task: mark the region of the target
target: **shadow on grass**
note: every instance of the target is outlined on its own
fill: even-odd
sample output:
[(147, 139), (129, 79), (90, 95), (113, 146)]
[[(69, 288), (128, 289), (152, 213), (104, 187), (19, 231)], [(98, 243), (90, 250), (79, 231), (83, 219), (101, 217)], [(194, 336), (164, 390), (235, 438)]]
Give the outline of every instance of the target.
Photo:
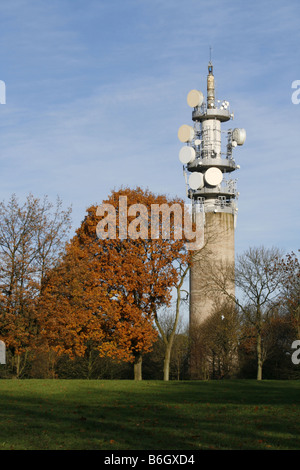
[(0, 439), (0, 449), (20, 449), (49, 450), (53, 449), (104, 450), (173, 450), (229, 449), (300, 449), (299, 382), (222, 381), (218, 382), (168, 382), (94, 381), (20, 381), (15, 384), (11, 381), (0, 381), (1, 408)]

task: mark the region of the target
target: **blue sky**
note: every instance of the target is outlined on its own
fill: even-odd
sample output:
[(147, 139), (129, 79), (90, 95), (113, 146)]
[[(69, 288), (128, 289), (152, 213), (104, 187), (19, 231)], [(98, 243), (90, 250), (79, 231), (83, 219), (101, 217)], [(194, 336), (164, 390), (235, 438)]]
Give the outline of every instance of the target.
[(0, 4), (0, 79), (6, 83), (6, 104), (0, 105), (0, 200), (7, 200), (13, 192), (22, 200), (31, 192), (40, 198), (46, 193), (53, 202), (60, 195), (65, 207), (73, 205), (73, 228), (78, 228), (88, 205), (101, 203), (114, 187), (139, 185), (154, 192), (185, 197), (185, 184), (178, 156), (181, 145), (177, 137), (178, 127), (191, 123), (191, 108), (187, 107), (186, 96), (190, 90), (196, 88), (206, 92), (207, 64), (211, 45), (218, 98), (228, 100), (236, 117), (228, 126), (245, 128), (247, 132), (246, 144), (235, 151), (235, 160), (242, 168), (237, 172), (239, 197), (239, 212), (236, 231), (236, 252), (241, 253), (250, 246), (276, 246), (287, 252), (299, 249), (299, 232), (300, 106), (292, 103), (292, 81), (300, 79), (300, 4), (298, 0), (251, 1), (139, 0), (12, 0)]

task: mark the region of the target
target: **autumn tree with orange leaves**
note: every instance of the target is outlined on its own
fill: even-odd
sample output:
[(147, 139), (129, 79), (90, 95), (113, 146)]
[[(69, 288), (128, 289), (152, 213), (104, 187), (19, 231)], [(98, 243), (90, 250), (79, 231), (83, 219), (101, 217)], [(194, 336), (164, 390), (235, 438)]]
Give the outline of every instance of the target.
[[(177, 238), (176, 230), (180, 228), (183, 219), (177, 221), (175, 214), (171, 209), (180, 208), (183, 217), (184, 202), (177, 198), (168, 198), (164, 195), (155, 195), (148, 190), (124, 188), (118, 191), (113, 191), (101, 207), (91, 207), (85, 220), (77, 233), (77, 241), (84, 250), (88, 250), (90, 254), (96, 261), (95, 269), (98, 270), (102, 286), (106, 288), (108, 295), (113, 294), (112, 300), (118, 316), (111, 336), (105, 345), (108, 352), (114, 354), (119, 350), (124, 351), (127, 360), (133, 360), (135, 380), (141, 379), (142, 354), (149, 352), (157, 336), (157, 330), (152, 326), (159, 308), (170, 303), (172, 296), (172, 289), (180, 279), (178, 265), (187, 264), (189, 257), (186, 247), (184, 236)], [(163, 216), (160, 212), (158, 217), (154, 222), (153, 211), (164, 208), (169, 210), (169, 224), (164, 224)], [(103, 228), (107, 222), (107, 236), (102, 231), (102, 239), (99, 239), (99, 227)], [(111, 213), (102, 210), (112, 207), (116, 210)], [(114, 223), (109, 227), (109, 215)], [(108, 233), (115, 226), (115, 233)]]
[[(68, 326), (69, 318), (74, 318), (74, 342), (78, 341), (77, 352), (83, 354), (91, 341), (100, 354), (134, 363), (134, 376), (136, 380), (141, 380), (142, 355), (150, 351), (157, 338), (157, 329), (153, 326), (160, 306), (169, 305), (172, 298), (172, 289), (180, 279), (178, 265), (187, 264), (189, 257), (184, 237), (174, 236), (182, 221), (176, 220), (175, 211), (168, 210), (169, 224), (164, 223), (163, 214), (158, 212), (155, 222), (150, 210), (179, 208), (183, 210), (184, 202), (177, 198), (171, 199), (164, 195), (155, 195), (148, 190), (124, 188), (114, 192), (99, 206), (93, 205), (87, 211), (87, 215), (68, 246), (67, 254), (60, 272), (50, 276), (43, 302), (44, 332), (49, 331), (49, 322), (54, 323), (50, 329), (54, 332), (62, 350), (69, 351), (69, 346), (64, 344), (64, 331), (70, 331)], [(73, 275), (68, 271), (71, 278), (67, 286), (65, 282), (65, 269), (72, 258), (76, 260)], [(74, 298), (74, 282), (81, 298), (79, 304)], [(93, 332), (86, 330), (92, 322), (95, 327)]]

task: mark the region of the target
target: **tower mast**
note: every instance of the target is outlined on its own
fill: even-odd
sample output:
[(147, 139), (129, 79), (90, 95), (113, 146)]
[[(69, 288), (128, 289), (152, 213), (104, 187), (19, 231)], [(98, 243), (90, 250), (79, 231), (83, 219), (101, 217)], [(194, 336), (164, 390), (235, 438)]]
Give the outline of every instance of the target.
[[(210, 316), (218, 299), (208, 287), (210, 267), (220, 264), (234, 265), (235, 254), (234, 245), (234, 234), (237, 211), (237, 200), (236, 181), (232, 177), (233, 173), (240, 167), (235, 162), (233, 155), (234, 147), (243, 145), (246, 138), (246, 130), (239, 128), (222, 130), (221, 125), (233, 118), (228, 101), (220, 101), (215, 98), (215, 79), (210, 55), (208, 66), (206, 103), (202, 92), (194, 89), (189, 92), (187, 98), (188, 105), (193, 108), (192, 115), (193, 126), (189, 125), (182, 125), (178, 131), (178, 138), (184, 144), (179, 153), (179, 158), (184, 168), (184, 172), (189, 174), (188, 179), (187, 195), (191, 199), (194, 219), (197, 224), (197, 229), (204, 232), (202, 247), (193, 253), (193, 261), (190, 272), (190, 328), (194, 328)], [(191, 365), (192, 375), (197, 376), (196, 358), (191, 357)], [(226, 133), (226, 141), (222, 143), (222, 133)], [(234, 294), (234, 282), (231, 288)]]

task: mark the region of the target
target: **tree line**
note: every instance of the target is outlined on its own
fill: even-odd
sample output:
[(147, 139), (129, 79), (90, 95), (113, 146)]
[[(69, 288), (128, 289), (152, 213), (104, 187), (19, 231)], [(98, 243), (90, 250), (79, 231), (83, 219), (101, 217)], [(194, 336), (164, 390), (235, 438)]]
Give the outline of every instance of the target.
[[(154, 205), (179, 206), (184, 210), (184, 200), (154, 194), (149, 190), (123, 188), (113, 191), (104, 202), (115, 208), (115, 237), (98, 237), (97, 227), (106, 214), (99, 215), (96, 204), (89, 207), (83, 220), (73, 237), (69, 239), (71, 224), (71, 208), (63, 209), (61, 199), (52, 204), (47, 197), (40, 199), (30, 194), (22, 205), (14, 194), (8, 202), (0, 203), (0, 339), (5, 342), (7, 349), (7, 366), (0, 366), (0, 375), (6, 377), (123, 378), (190, 379), (189, 357), (191, 350), (196, 351), (198, 378), (203, 379), (254, 375), (260, 380), (263, 376), (262, 369), (268, 371), (268, 361), (274, 362), (273, 377), (288, 378), (297, 375), (298, 370), (288, 355), (293, 340), (300, 338), (299, 285), (299, 261), (294, 253), (282, 255), (278, 249), (252, 248), (238, 258), (236, 267), (225, 266), (214, 269), (211, 262), (211, 294), (216, 300), (215, 310), (207, 321), (192, 329), (180, 327), (182, 308), (189, 299), (184, 287), (193, 258), (193, 251), (188, 250), (185, 235), (178, 239), (174, 236), (178, 223), (171, 211), (168, 237), (164, 234), (163, 219), (158, 219), (161, 236), (151, 238), (149, 221), (143, 220), (141, 207), (150, 208)], [(126, 228), (134, 227), (136, 236), (123, 237), (124, 227), (120, 222), (124, 218), (118, 203), (121, 196), (126, 196), (129, 205), (137, 205), (135, 213), (126, 214)], [(241, 298), (232, 295), (227, 286), (233, 275)], [(141, 229), (149, 236), (138, 237)]]

